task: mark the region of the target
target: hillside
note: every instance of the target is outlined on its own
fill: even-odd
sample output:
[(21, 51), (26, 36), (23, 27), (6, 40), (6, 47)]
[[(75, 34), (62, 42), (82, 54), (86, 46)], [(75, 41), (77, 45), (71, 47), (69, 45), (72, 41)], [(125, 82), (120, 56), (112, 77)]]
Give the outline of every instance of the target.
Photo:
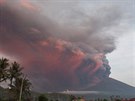
[(108, 79), (104, 79), (103, 81), (92, 87), (88, 87), (83, 89), (85, 91), (99, 91), (112, 92), (126, 94), (135, 94), (135, 87), (133, 87), (124, 83), (119, 81), (112, 78), (106, 78)]

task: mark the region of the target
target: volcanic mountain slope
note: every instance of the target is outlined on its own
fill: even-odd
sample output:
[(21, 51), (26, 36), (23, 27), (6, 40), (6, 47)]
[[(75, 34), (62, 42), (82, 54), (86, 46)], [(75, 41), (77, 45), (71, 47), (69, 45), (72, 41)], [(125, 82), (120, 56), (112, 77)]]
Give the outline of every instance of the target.
[(96, 85), (92, 87), (88, 87), (82, 90), (87, 91), (99, 91), (112, 92), (113, 94), (113, 92), (117, 93), (128, 94), (135, 94), (135, 87), (133, 87), (124, 83), (119, 81), (112, 78), (109, 78), (105, 79)]

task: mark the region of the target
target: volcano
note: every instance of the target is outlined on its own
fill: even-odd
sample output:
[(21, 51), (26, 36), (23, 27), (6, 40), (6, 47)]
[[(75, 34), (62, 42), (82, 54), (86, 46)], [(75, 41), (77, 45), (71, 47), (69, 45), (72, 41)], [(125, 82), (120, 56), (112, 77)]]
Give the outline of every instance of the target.
[[(119, 81), (109, 78), (111, 67), (108, 60), (106, 56), (107, 54), (112, 52), (116, 47), (115, 42), (116, 44), (117, 37), (121, 36), (120, 32), (125, 32), (126, 25), (130, 25), (130, 20), (127, 22), (122, 22), (129, 20), (122, 15), (127, 15), (124, 7), (123, 11), (119, 10), (115, 6), (111, 8), (107, 6), (107, 8), (103, 6), (97, 8), (96, 5), (92, 10), (90, 6), (90, 8), (94, 13), (83, 11), (76, 12), (76, 10), (81, 8), (75, 8), (75, 10), (70, 9), (57, 6), (57, 3), (61, 2), (54, 2), (55, 5), (51, 5), (51, 3), (47, 2), (48, 7), (55, 7), (47, 10), (46, 5), (40, 6), (40, 0), (35, 3), (39, 5), (33, 5), (32, 0), (28, 0), (29, 2), (26, 2), (27, 0), (20, 0), (22, 2), (17, 2), (18, 0), (12, 0), (15, 1), (11, 3), (10, 0), (2, 0), (0, 7), (0, 13), (1, 11), (0, 20), (0, 56), (9, 56), (10, 58), (19, 62), (23, 65), (25, 74), (27, 74), (33, 85), (33, 90), (40, 92), (57, 92), (67, 90), (96, 91), (100, 91), (129, 93), (134, 94), (135, 92), (135, 88), (125, 84)], [(59, 10), (58, 11), (58, 15), (54, 13), (55, 9)], [(103, 16), (101, 16), (96, 12), (101, 12)], [(130, 33), (130, 30), (126, 31)], [(125, 26), (120, 26), (124, 24)]]
[(97, 85), (87, 87), (78, 91), (68, 91), (63, 93), (71, 94), (77, 96), (82, 96), (87, 99), (98, 99), (100, 98), (105, 99), (103, 98), (109, 99), (111, 98), (112, 100), (116, 98), (123, 98), (130, 99), (135, 97), (135, 87), (129, 85), (115, 79), (111, 78), (107, 78), (101, 81), (102, 82), (95, 84)]
[(83, 91), (94, 91), (105, 92), (109, 92), (115, 94), (122, 94), (127, 95), (125, 94), (131, 95), (135, 95), (135, 87), (131, 86), (120, 81), (116, 80), (112, 78), (108, 78), (101, 81), (101, 82), (92, 87), (88, 87), (83, 89)]

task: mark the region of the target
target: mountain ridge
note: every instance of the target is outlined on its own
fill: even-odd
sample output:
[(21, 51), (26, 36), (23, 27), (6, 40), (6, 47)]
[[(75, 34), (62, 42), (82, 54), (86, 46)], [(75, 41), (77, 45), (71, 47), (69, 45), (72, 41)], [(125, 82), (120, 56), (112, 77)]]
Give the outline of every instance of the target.
[(107, 78), (103, 80), (99, 83), (92, 87), (88, 87), (83, 89), (83, 91), (91, 91), (89, 90), (94, 91), (99, 91), (114, 92), (125, 93), (125, 94), (129, 93), (127, 94), (135, 94), (135, 87), (132, 86), (122, 82), (114, 79), (112, 78)]

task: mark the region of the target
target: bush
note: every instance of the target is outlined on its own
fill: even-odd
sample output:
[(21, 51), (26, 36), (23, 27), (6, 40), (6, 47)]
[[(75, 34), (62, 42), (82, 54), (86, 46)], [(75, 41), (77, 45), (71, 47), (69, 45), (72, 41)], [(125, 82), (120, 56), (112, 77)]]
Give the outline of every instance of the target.
[(107, 101), (107, 99), (105, 99), (102, 101)]
[(38, 101), (48, 101), (48, 98), (43, 95), (41, 95), (38, 97)]

